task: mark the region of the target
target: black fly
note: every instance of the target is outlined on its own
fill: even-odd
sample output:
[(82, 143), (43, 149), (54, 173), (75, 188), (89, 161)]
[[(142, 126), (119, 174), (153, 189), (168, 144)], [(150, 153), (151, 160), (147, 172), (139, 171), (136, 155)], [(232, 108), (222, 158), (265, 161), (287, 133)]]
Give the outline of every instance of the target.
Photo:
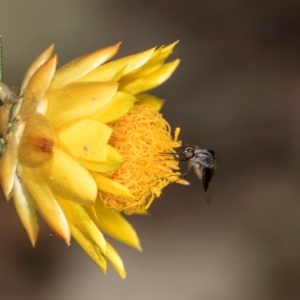
[(206, 197), (207, 202), (210, 203), (212, 199), (211, 182), (212, 177), (215, 173), (218, 166), (218, 156), (214, 151), (205, 149), (200, 149), (198, 146), (182, 144), (181, 149), (180, 155), (182, 161), (187, 161), (188, 163), (187, 169), (183, 177), (187, 174), (192, 166), (195, 173), (198, 178), (202, 180)]

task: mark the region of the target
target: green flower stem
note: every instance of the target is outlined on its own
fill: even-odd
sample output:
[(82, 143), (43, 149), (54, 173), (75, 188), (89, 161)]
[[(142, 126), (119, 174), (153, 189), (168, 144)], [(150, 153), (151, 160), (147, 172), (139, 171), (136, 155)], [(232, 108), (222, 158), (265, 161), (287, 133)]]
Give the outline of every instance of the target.
[(2, 37), (0, 34), (0, 82), (2, 82), (2, 69), (3, 71), (2, 64)]

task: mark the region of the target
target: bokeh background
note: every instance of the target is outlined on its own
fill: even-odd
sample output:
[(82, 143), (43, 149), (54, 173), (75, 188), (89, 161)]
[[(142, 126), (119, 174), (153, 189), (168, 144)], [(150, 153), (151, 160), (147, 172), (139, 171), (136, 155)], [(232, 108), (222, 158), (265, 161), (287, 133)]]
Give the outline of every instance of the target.
[(188, 187), (172, 184), (150, 209), (152, 217), (133, 216), (129, 218), (140, 236), (144, 252), (140, 253), (118, 243), (114, 244), (123, 258), (127, 271), (127, 279), (122, 281), (111, 267), (106, 277), (75, 243), (68, 249), (44, 224), (35, 250), (30, 244), (11, 204), (0, 200), (0, 299), (47, 300), (58, 299), (103, 299), (242, 300), (287, 300), (300, 299), (300, 187), (299, 183), (300, 77), (300, 2), (289, 0), (210, 0), (177, 1), (165, 0), (110, 0), (62, 0), (42, 1), (0, 0), (0, 31), (4, 40), (4, 69), (5, 83), (19, 86), (28, 66), (39, 53), (54, 42), (61, 64), (99, 48), (122, 41), (121, 56), (180, 40), (172, 59), (181, 58), (180, 66), (171, 79), (155, 91), (156, 95), (168, 99), (162, 111), (173, 127), (180, 126), (182, 141), (218, 151), (221, 163), (214, 181), (214, 196), (212, 204), (206, 204), (201, 182), (191, 173), (188, 178), (192, 184)]

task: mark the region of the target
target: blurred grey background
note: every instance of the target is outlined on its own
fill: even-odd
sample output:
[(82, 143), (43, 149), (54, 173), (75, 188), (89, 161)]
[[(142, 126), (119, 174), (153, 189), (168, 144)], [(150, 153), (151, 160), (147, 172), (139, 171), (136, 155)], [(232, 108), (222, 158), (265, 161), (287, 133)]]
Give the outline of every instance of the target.
[(134, 216), (129, 218), (139, 234), (144, 252), (140, 253), (119, 243), (114, 243), (124, 261), (127, 272), (127, 280), (121, 280), (112, 268), (104, 275), (75, 243), (68, 249), (44, 224), (35, 250), (30, 244), (14, 210), (13, 204), (0, 201), (0, 299), (58, 300), (63, 299), (113, 299), (254, 300), (287, 300), (300, 299), (300, 188), (299, 184), (300, 76), (300, 2), (289, 0), (264, 1), (260, 0), (162, 1), (80, 0), (42, 1), (0, 0), (0, 31), (4, 40), (4, 80), (6, 84), (19, 86), (26, 69), (37, 55), (54, 41), (61, 64), (86, 53), (122, 41), (121, 56), (180, 40), (173, 58), (181, 58), (181, 64), (171, 79), (153, 93), (167, 100), (162, 112), (173, 127), (181, 126), (181, 140), (217, 151), (221, 161), (218, 172), (214, 179), (214, 197), (211, 206), (206, 203), (201, 182), (191, 173), (188, 178), (192, 184), (188, 187), (172, 184), (151, 208), (151, 217)]

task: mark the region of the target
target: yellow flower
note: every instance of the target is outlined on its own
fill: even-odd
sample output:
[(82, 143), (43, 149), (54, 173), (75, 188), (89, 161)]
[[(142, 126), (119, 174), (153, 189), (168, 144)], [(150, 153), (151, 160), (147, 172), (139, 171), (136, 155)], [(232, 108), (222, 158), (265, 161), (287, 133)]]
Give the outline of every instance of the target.
[(179, 146), (177, 129), (174, 140), (170, 134), (170, 127), (158, 111), (162, 105), (162, 100), (145, 92), (166, 81), (176, 68), (180, 60), (165, 63), (166, 58), (171, 54), (176, 43), (168, 46), (149, 50), (110, 62), (106, 62), (118, 52), (119, 44), (100, 50), (76, 59), (56, 71), (57, 57), (53, 53), (53, 45), (44, 51), (33, 63), (26, 74), (18, 96), (0, 82), (0, 96), (2, 104), (0, 108), (0, 150), (1, 154), (0, 171), (0, 183), (7, 200), (12, 196), (16, 210), (33, 246), (35, 245), (39, 228), (36, 212), (37, 210), (52, 230), (69, 245), (72, 236), (102, 270), (106, 272), (106, 258), (110, 261), (122, 277), (125, 277), (125, 270), (121, 259), (116, 251), (105, 239), (102, 232), (139, 250), (141, 249), (138, 237), (134, 229), (120, 213), (145, 213), (155, 197), (159, 197), (163, 188), (171, 182), (187, 183), (179, 179), (178, 162), (175, 154), (167, 157), (161, 153), (176, 153), (174, 148)]

